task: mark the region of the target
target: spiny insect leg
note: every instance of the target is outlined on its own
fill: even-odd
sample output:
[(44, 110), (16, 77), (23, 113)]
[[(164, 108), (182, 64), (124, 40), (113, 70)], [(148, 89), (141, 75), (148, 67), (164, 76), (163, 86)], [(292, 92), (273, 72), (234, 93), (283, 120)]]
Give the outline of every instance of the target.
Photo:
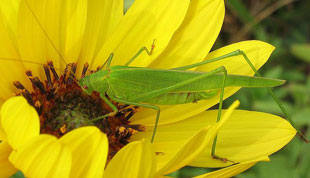
[[(304, 135), (296, 126), (296, 125), (291, 116), (287, 111), (277, 96), (276, 96), (271, 88), (266, 88), (269, 93), (272, 97), (281, 110), (284, 115), (290, 123), (297, 131), (297, 132), (300, 137), (304, 142), (308, 143), (310, 142)], [(255, 73), (256, 76), (261, 77), (263, 76), (257, 71), (257, 70), (246, 54), (241, 50), (236, 50), (236, 55), (242, 55), (242, 56), (251, 68)]]
[[(223, 76), (221, 87), (220, 93), (220, 97), (218, 113), (216, 122), (219, 122), (221, 118), (222, 112), (223, 101), (224, 91), (227, 75), (227, 71), (223, 66), (222, 71), (224, 75)], [(233, 163), (233, 164), (236, 162), (226, 159), (228, 158), (223, 158), (219, 156), (218, 156), (215, 154), (217, 141), (218, 137), (218, 135), (216, 135), (213, 141), (211, 153), (212, 158), (219, 160), (223, 162), (227, 162), (228, 161)]]

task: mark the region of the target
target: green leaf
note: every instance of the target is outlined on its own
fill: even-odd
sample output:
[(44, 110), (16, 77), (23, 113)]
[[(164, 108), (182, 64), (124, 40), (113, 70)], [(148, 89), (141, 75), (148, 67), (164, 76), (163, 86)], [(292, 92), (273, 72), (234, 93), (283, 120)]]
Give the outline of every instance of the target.
[[(299, 154), (302, 156), (300, 156), (300, 160), (298, 164), (298, 170), (301, 178), (302, 177), (308, 177), (310, 174), (310, 168), (309, 170), (310, 164), (310, 160), (309, 158), (310, 154), (309, 149), (310, 151), (310, 145), (308, 144), (304, 144), (302, 145), (303, 147), (301, 151), (299, 151), (303, 154)], [(309, 139), (309, 134), (307, 135), (308, 137)]]
[(15, 175), (14, 175), (9, 178), (25, 178), (22, 172), (18, 171)]
[(229, 9), (235, 12), (242, 21), (242, 22), (246, 23), (250, 22), (253, 18), (253, 17), (249, 11), (248, 10), (246, 6), (241, 2), (239, 1), (241, 0), (231, 0), (226, 2)]
[(132, 4), (133, 4), (134, 0), (124, 0), (124, 13), (126, 13)]
[(289, 87), (290, 92), (292, 97), (293, 97), (296, 104), (299, 105), (308, 105), (306, 104), (310, 103), (310, 96), (309, 87), (308, 89), (305, 85), (301, 84), (291, 84)]
[(303, 108), (298, 110), (298, 112), (294, 112), (293, 117), (293, 118), (295, 122), (298, 126), (309, 125), (310, 125), (310, 118), (309, 120), (310, 113), (310, 109), (308, 105), (308, 107), (306, 106)]
[(290, 49), (292, 54), (302, 60), (308, 62), (310, 62), (310, 44), (293, 44)]

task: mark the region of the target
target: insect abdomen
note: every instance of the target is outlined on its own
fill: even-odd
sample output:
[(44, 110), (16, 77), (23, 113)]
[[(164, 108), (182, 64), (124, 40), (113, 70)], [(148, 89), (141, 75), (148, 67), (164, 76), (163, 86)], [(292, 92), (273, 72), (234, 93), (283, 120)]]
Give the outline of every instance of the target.
[(159, 96), (149, 99), (142, 102), (153, 104), (167, 105), (180, 104), (190, 103), (195, 102), (213, 97), (217, 92), (217, 90), (213, 90), (209, 92), (183, 92), (169, 93), (163, 94)]

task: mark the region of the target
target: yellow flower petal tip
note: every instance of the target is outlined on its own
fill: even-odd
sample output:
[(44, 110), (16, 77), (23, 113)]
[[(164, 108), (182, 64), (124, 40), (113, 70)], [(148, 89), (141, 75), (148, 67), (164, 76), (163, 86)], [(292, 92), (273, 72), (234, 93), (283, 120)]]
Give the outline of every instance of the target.
[(2, 105), (1, 112), (1, 124), (7, 138), (6, 138), (8, 142), (15, 150), (24, 143), (25, 143), (30, 139), (35, 136), (39, 135), (40, 129), (39, 117), (36, 111), (33, 107), (29, 105), (25, 98), (21, 96), (16, 96), (18, 97), (13, 97), (8, 100)]
[(0, 143), (0, 177), (2, 178), (6, 178), (12, 176), (15, 172), (16, 174), (17, 170), (14, 166), (9, 160), (9, 155), (11, 154), (12, 150), (12, 149), (5, 140)]
[(231, 105), (226, 111), (221, 119), (216, 125), (216, 129), (219, 129), (230, 117), (233, 111), (240, 105), (240, 101), (239, 100), (235, 100), (237, 101), (234, 101)]
[(9, 159), (16, 167), (24, 173), (26, 177), (35, 178), (35, 177), (46, 178), (56, 178), (61, 177), (68, 178), (71, 168), (71, 164), (72, 156), (69, 148), (63, 145), (58, 141), (56, 137), (49, 135), (42, 135), (35, 137), (17, 151), (12, 152)]
[(270, 160), (269, 157), (265, 156), (253, 160), (241, 163), (224, 168), (219, 170), (208, 173), (201, 175), (193, 177), (194, 178), (229, 178), (241, 173), (245, 171), (255, 165), (257, 162), (262, 161), (268, 161)]
[(0, 141), (1, 141), (5, 140), (7, 136), (6, 136), (5, 132), (2, 127), (1, 120), (0, 118)]
[[(181, 66), (187, 65), (190, 58), (192, 63), (200, 62), (208, 54), (216, 39), (221, 29), (224, 18), (225, 11), (224, 0), (204, 0), (202, 1), (191, 1), (185, 18), (181, 26), (175, 33), (169, 44), (161, 55), (148, 67), (155, 68), (173, 68)], [(165, 60), (167, 59), (178, 59), (176, 60)]]
[(96, 127), (92, 126), (88, 126), (79, 128), (67, 133), (67, 134), (60, 138), (60, 142), (68, 147), (72, 153), (72, 170), (69, 177), (82, 177), (87, 178), (98, 177), (102, 177), (104, 168), (105, 168), (108, 152), (108, 140), (107, 136)]
[(96, 66), (102, 65), (101, 59), (107, 59), (111, 52), (115, 53), (112, 63), (113, 65), (118, 64), (123, 65), (136, 54), (138, 50), (145, 46), (148, 48), (152, 45), (153, 40), (156, 39), (156, 46), (152, 55), (142, 54), (131, 64), (134, 66), (142, 66), (144, 67), (151, 63), (158, 55), (162, 53), (169, 43), (174, 34), (182, 23), (187, 13), (190, 2), (189, 0), (177, 1), (179, 0), (172, 0), (168, 1), (164, 0), (151, 1), (141, 0), (137, 0), (126, 13), (124, 17), (118, 25), (118, 28), (112, 33), (110, 38), (105, 43), (100, 50), (96, 59)]
[[(239, 110), (234, 110), (230, 117), (220, 129), (218, 135), (218, 139), (216, 147), (216, 154), (235, 162), (246, 162), (260, 157), (267, 156), (277, 151), (287, 144), (295, 135), (296, 131), (289, 122), (277, 116), (270, 114), (259, 112)], [(211, 145), (206, 150), (195, 159), (190, 165), (204, 167), (221, 167), (229, 165), (214, 159), (210, 158)], [(208, 111), (201, 115), (205, 117), (216, 117), (218, 111)], [(201, 119), (195, 121), (196, 122), (203, 120)], [(223, 111), (227, 113), (227, 110)]]
[(156, 162), (155, 153), (152, 145), (149, 141), (145, 140), (135, 141), (128, 144), (119, 151), (113, 158), (108, 165), (104, 173), (104, 178), (119, 177), (117, 178), (140, 177), (146, 177), (151, 178), (155, 176)]

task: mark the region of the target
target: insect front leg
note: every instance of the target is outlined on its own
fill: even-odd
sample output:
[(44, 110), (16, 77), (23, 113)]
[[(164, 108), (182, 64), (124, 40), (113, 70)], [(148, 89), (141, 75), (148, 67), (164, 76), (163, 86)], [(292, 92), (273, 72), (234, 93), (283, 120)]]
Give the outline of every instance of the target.
[(155, 105), (145, 104), (134, 102), (127, 101), (118, 99), (118, 98), (111, 96), (109, 96), (112, 100), (118, 102), (131, 105), (139, 106), (153, 109), (157, 111), (155, 123), (153, 132), (151, 140), (152, 144), (154, 141), (154, 140), (157, 129), (160, 113), (160, 109), (159, 107)]
[(115, 115), (118, 111), (118, 109), (105, 95), (105, 93), (100, 93), (100, 96), (108, 106), (112, 108), (113, 112), (108, 113), (104, 115), (98, 117), (89, 121), (93, 122), (101, 119), (103, 119), (107, 117)]
[(110, 68), (110, 65), (114, 55), (114, 53), (111, 53), (108, 58), (104, 63), (99, 69), (101, 70), (105, 65), (107, 65), (106, 68), (106, 70)]

